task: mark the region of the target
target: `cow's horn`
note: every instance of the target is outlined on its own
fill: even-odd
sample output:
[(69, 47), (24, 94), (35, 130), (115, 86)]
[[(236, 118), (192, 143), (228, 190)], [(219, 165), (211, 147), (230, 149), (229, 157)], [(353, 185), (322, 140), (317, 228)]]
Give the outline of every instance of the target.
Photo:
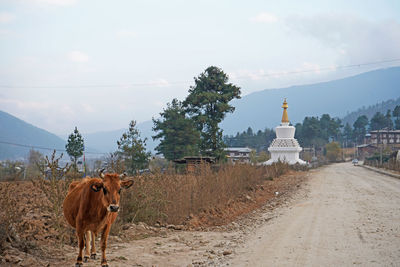
[(126, 172), (122, 172), (124, 173), (120, 174), (120, 179), (121, 179), (127, 176), (127, 173)]
[(104, 168), (100, 170), (100, 174), (99, 174), (102, 179), (104, 179), (105, 175), (104, 174), (105, 169)]

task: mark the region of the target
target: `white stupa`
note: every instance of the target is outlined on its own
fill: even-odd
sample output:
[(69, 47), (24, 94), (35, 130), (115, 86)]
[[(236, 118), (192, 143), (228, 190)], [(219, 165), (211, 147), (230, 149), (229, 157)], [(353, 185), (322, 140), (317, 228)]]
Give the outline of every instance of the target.
[(281, 125), (276, 127), (276, 137), (271, 144), (268, 150), (271, 154), (271, 159), (262, 164), (269, 165), (277, 161), (286, 162), (290, 164), (297, 164), (295, 163), (303, 164), (307, 163), (299, 158), (299, 154), (302, 149), (297, 141), (294, 137), (295, 133), (295, 127), (289, 125), (289, 120), (287, 112), (288, 105), (285, 98), (282, 108), (283, 108), (282, 122)]

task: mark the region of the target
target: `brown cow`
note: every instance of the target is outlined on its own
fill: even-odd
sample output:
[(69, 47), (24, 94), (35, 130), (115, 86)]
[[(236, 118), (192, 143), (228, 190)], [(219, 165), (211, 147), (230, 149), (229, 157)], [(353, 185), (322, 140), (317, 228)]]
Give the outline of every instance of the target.
[[(83, 265), (82, 260), (82, 252), (85, 245), (85, 232), (86, 234), (86, 239), (89, 243), (89, 231), (96, 235), (101, 232), (101, 243), (102, 257), (101, 264), (103, 267), (108, 266), (105, 253), (107, 242), (109, 232), (112, 224), (116, 219), (119, 208), (119, 204), (121, 187), (126, 188), (130, 187), (133, 183), (133, 179), (121, 181), (120, 179), (124, 175), (112, 174), (105, 174), (101, 173), (101, 178), (85, 178), (79, 182), (74, 182), (70, 186), (69, 191), (63, 203), (64, 216), (69, 224), (76, 229), (78, 239), (79, 253), (77, 258), (76, 267)], [(92, 249), (94, 249), (94, 236), (92, 236)]]
[[(85, 234), (85, 251), (84, 262), (87, 262), (90, 256), (91, 259), (96, 259), (95, 239), (95, 236), (93, 232), (89, 231), (88, 230)], [(78, 184), (82, 182), (82, 180), (78, 180), (80, 181), (73, 181), (69, 186), (68, 193), (72, 191)]]

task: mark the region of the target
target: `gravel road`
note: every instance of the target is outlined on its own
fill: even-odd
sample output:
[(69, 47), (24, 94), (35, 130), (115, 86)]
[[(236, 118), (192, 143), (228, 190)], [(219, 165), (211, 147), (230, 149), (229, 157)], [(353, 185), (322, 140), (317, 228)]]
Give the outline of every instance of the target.
[(309, 193), (307, 198), (299, 199), (296, 203), (279, 211), (280, 215), (255, 231), (248, 240), (237, 249), (235, 253), (236, 257), (230, 262), (232, 266), (384, 266), (400, 266), (400, 180), (379, 174), (363, 168), (352, 166), (349, 162), (325, 167), (311, 175), (309, 182)]
[[(214, 228), (207, 231), (177, 231), (166, 229), (160, 229), (155, 237), (125, 242), (121, 240), (111, 240), (110, 247), (107, 252), (110, 266), (288, 266), (400, 266), (400, 180), (376, 173), (372, 171), (346, 163), (327, 166), (307, 173), (308, 179), (295, 193), (286, 195), (277, 193), (276, 201), (271, 201), (264, 207), (227, 226)], [(74, 262), (76, 251), (67, 254), (67, 263)], [(91, 261), (83, 266), (98, 266), (99, 261)]]

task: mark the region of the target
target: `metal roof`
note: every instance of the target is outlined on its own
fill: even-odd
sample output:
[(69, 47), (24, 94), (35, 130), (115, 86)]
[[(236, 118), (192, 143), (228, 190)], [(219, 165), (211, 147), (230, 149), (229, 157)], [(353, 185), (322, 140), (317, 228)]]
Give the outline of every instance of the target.
[(253, 150), (247, 147), (227, 147), (229, 148), (225, 148), (224, 151), (229, 152), (236, 152), (249, 153)]

